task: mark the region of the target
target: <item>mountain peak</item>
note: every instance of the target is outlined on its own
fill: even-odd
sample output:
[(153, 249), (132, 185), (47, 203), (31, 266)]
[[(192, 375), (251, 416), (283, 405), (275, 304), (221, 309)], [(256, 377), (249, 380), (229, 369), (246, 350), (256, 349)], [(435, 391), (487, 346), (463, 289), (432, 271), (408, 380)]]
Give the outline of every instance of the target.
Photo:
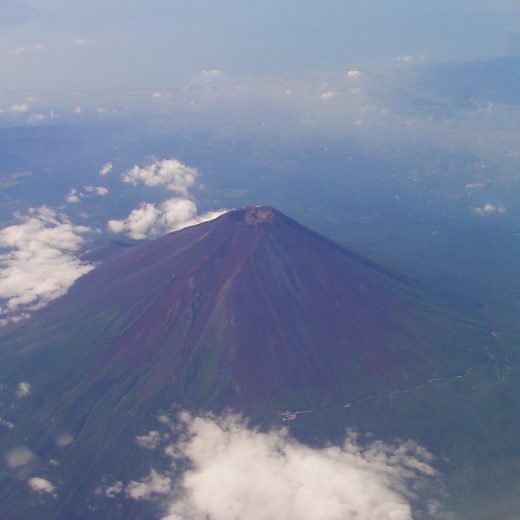
[(230, 211), (229, 215), (233, 218), (249, 225), (254, 225), (268, 223), (272, 223), (275, 217), (275, 210), (270, 206), (253, 206)]

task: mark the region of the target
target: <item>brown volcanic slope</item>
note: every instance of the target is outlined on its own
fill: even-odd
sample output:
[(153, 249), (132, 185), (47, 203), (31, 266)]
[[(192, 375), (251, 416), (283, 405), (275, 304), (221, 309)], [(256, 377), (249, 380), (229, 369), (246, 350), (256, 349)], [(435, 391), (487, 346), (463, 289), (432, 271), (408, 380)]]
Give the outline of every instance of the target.
[[(80, 279), (69, 293), (33, 319), (26, 335), (14, 336), (26, 359), (19, 367), (41, 357), (37, 364), (44, 364), (55, 356), (61, 360), (59, 369), (84, 390), (102, 381), (102, 387), (133, 381), (126, 391), (139, 388), (136, 400), (168, 387), (170, 398), (183, 406), (216, 409), (231, 405), (240, 408), (336, 404), (360, 397), (368, 392), (408, 387), (432, 378), (452, 375), (471, 365), (479, 355), (465, 351), (466, 344), (458, 342), (458, 328), (467, 332), (467, 324), (457, 322), (437, 310), (423, 293), (418, 301), (414, 283), (388, 271), (309, 230), (269, 206), (230, 211), (216, 219), (128, 249)], [(29, 373), (26, 378), (40, 377)]]

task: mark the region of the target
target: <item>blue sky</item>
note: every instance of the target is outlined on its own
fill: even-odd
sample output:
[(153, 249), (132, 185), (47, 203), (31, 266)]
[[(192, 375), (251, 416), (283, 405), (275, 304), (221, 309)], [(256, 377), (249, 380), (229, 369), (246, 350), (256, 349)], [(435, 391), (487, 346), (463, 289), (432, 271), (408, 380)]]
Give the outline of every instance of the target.
[(0, 66), (3, 70), (0, 89), (82, 89), (173, 88), (181, 86), (202, 69), (220, 69), (232, 74), (275, 75), (302, 73), (318, 70), (381, 65), (403, 55), (426, 61), (469, 60), (508, 53), (510, 41), (520, 29), (520, 1), (435, 1), (431, 0), (345, 1), (209, 1), (75, 0), (41, 0), (23, 1), (3, 0), (0, 18)]

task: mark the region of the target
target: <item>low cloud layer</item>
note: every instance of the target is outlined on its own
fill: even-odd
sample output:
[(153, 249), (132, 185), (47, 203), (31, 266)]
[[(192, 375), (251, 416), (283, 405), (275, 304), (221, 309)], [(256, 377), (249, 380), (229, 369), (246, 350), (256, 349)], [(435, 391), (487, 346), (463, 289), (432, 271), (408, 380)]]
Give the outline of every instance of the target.
[[(412, 520), (412, 506), (422, 485), (436, 479), (436, 471), (431, 467), (432, 455), (409, 440), (396, 446), (378, 442), (362, 447), (354, 434), (348, 434), (342, 445), (312, 448), (295, 440), (284, 430), (262, 432), (251, 428), (238, 416), (219, 418), (212, 416), (194, 418), (188, 414), (181, 414), (180, 424), (169, 423), (172, 435), (178, 439), (172, 444), (163, 433), (160, 447), (171, 460), (171, 471), (161, 473), (153, 469), (142, 479), (106, 487), (104, 495), (113, 498), (117, 494), (136, 500), (153, 500), (161, 502), (166, 510), (162, 520), (316, 520)], [(424, 506), (432, 513), (436, 511), (437, 505), (433, 500)], [(187, 469), (178, 477), (181, 467)], [(168, 422), (161, 420), (162, 426), (167, 426)]]
[(83, 235), (89, 231), (89, 227), (72, 224), (66, 216), (47, 207), (43, 206), (36, 209), (32, 208), (27, 215), (16, 214), (17, 223), (0, 230), (0, 248), (7, 252), (0, 253), (0, 325), (20, 318), (28, 311), (34, 310), (65, 294), (76, 279), (90, 271), (94, 267), (79, 260), (75, 255), (84, 241)]
[(183, 196), (187, 196), (189, 188), (193, 185), (198, 174), (197, 169), (187, 166), (177, 159), (165, 159), (163, 160), (157, 160), (143, 167), (135, 165), (122, 176), (123, 182), (130, 183), (134, 185), (141, 183), (149, 187), (153, 187), (166, 186), (168, 190), (174, 191)]

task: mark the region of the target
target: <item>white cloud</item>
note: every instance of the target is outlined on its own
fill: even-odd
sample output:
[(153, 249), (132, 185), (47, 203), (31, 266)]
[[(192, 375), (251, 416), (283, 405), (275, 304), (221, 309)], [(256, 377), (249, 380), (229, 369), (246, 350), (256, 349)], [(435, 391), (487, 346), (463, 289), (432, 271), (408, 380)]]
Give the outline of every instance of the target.
[(346, 75), (347, 79), (351, 79), (356, 80), (360, 78), (361, 78), (362, 74), (361, 71), (355, 69), (351, 69), (346, 72)]
[(84, 38), (79, 37), (72, 39), (72, 43), (76, 45), (83, 45), (89, 42), (88, 41), (88, 40)]
[(143, 203), (129, 214), (127, 218), (119, 220), (110, 220), (107, 224), (108, 229), (115, 233), (126, 233), (130, 238), (137, 239), (152, 238), (215, 218), (224, 212), (224, 210), (214, 211), (199, 216), (196, 203), (188, 197), (189, 189), (193, 186), (198, 175), (197, 170), (184, 164), (176, 159), (166, 159), (164, 160), (157, 160), (143, 167), (136, 165), (122, 175), (122, 181), (136, 185), (141, 182), (150, 187), (159, 187), (166, 186), (168, 190), (174, 191), (186, 198), (175, 198), (169, 199), (159, 204), (149, 203)]
[(131, 212), (126, 219), (118, 220), (110, 220), (107, 225), (109, 231), (116, 233), (125, 233), (131, 238), (138, 240), (148, 238), (155, 238), (162, 235), (218, 217), (224, 210), (209, 212), (202, 215), (197, 215), (197, 207), (194, 201), (188, 199), (174, 198), (165, 201), (158, 205), (151, 203), (143, 203)]
[(136, 442), (141, 446), (148, 449), (156, 449), (159, 444), (161, 440), (161, 434), (157, 431), (153, 430), (146, 433), (148, 434), (137, 436), (135, 438)]
[(487, 182), (476, 182), (472, 183), (468, 183), (464, 185), (464, 188), (469, 189), (475, 189), (475, 190), (484, 188), (487, 184)]
[(31, 386), (29, 383), (25, 382), (20, 382), (15, 393), (17, 398), (25, 397), (25, 396), (29, 395), (31, 390)]
[(69, 432), (65, 432), (61, 434), (56, 438), (56, 443), (58, 447), (64, 447), (69, 445), (73, 443), (74, 442), (74, 438)]
[(15, 113), (24, 113), (28, 111), (29, 110), (29, 106), (26, 104), (14, 104), (10, 106), (10, 111), (14, 112)]
[(193, 185), (198, 174), (196, 169), (188, 166), (175, 159), (167, 159), (156, 161), (146, 166), (142, 167), (135, 165), (129, 170), (123, 174), (122, 178), (123, 182), (130, 183), (136, 186), (139, 182), (143, 182), (146, 186), (153, 187), (165, 186), (170, 190), (186, 196), (189, 188)]
[(159, 92), (153, 92), (151, 95), (152, 98), (156, 98), (157, 99), (162, 97), (162, 94)]
[(46, 119), (46, 117), (44, 114), (38, 113), (34, 113), (29, 116), (27, 120), (28, 123), (42, 121)]
[(37, 51), (41, 51), (44, 47), (40, 44), (36, 44), (28, 47), (26, 46), (21, 46), (17, 47), (10, 51), (9, 52), (10, 55), (20, 56), (28, 52), (33, 50)]
[(473, 208), (473, 211), (477, 214), (483, 216), (489, 215), (494, 213), (498, 213), (502, 214), (506, 213), (506, 208), (503, 206), (496, 206), (492, 204), (488, 203), (480, 207)]
[(112, 484), (106, 487), (104, 491), (104, 495), (108, 498), (114, 498), (114, 497), (122, 492), (124, 488), (123, 484), (121, 481), (117, 481)]
[(81, 201), (81, 196), (76, 189), (72, 188), (65, 196), (65, 202), (67, 202), (70, 204), (76, 204)]
[(413, 61), (414, 60), (414, 56), (410, 55), (404, 55), (400, 56), (396, 56), (395, 59), (398, 62), (405, 63), (409, 63)]
[(125, 490), (127, 495), (134, 500), (147, 500), (154, 496), (168, 494), (171, 490), (171, 478), (167, 476), (158, 473), (152, 469), (149, 475), (144, 479), (140, 481), (132, 481), (127, 485)]
[(23, 446), (19, 446), (5, 453), (5, 460), (6, 464), (9, 468), (14, 469), (23, 466), (27, 464), (34, 459), (33, 453), (27, 448)]
[(337, 96), (338, 94), (335, 92), (331, 91), (320, 94), (320, 98), (321, 100), (325, 100), (326, 101), (331, 99)]
[(79, 203), (81, 200), (81, 196), (76, 189), (72, 188), (65, 197), (65, 201), (68, 203)]
[(0, 418), (0, 425), (10, 430), (14, 428), (15, 424), (12, 422), (1, 417)]
[[(417, 493), (423, 484), (430, 483), (437, 475), (431, 465), (432, 457), (426, 450), (409, 441), (393, 446), (380, 442), (361, 447), (355, 434), (349, 433), (342, 445), (313, 448), (294, 440), (285, 429), (261, 432), (251, 428), (239, 417), (231, 415), (223, 418), (211, 416), (194, 418), (183, 412), (178, 425), (179, 441), (163, 450), (172, 461), (171, 470), (160, 474), (153, 469), (144, 479), (130, 482), (125, 489), (127, 496), (135, 500), (161, 499), (166, 502), (167, 513), (162, 520), (226, 520), (239, 518), (243, 520), (371, 520), (412, 520), (412, 503), (418, 499)], [(423, 507), (434, 509), (438, 504), (431, 498)], [(188, 468), (178, 477), (180, 467)]]
[(56, 488), (50, 481), (44, 478), (40, 477), (33, 477), (28, 480), (28, 485), (30, 486), (31, 490), (35, 492), (53, 494)]
[(75, 114), (81, 114), (82, 110), (81, 107), (76, 107), (71, 111)]
[(84, 185), (84, 190), (89, 193), (92, 193), (96, 195), (103, 196), (107, 195), (109, 192), (108, 188), (101, 186), (86, 185), (85, 187)]
[(16, 48), (11, 51), (9, 51), (9, 54), (16, 55), (20, 55), (25, 53), (27, 49), (26, 48), (26, 47), (21, 46)]
[(112, 163), (110, 162), (108, 162), (104, 164), (99, 171), (99, 175), (104, 176), (105, 176), (112, 171), (113, 167)]
[(47, 207), (43, 206), (39, 208), (31, 208), (28, 215), (15, 214), (19, 223), (0, 229), (0, 248), (5, 248), (7, 252), (0, 254), (0, 304), (0, 324), (24, 314), (28, 310), (34, 310), (65, 294), (75, 280), (89, 271), (94, 267), (81, 261), (73, 254), (79, 250), (84, 241), (82, 235), (90, 231), (89, 227), (72, 224), (65, 215), (60, 214)]
[(223, 73), (221, 70), (217, 69), (206, 69), (201, 72), (201, 76), (207, 78), (212, 78), (217, 77), (222, 75)]

